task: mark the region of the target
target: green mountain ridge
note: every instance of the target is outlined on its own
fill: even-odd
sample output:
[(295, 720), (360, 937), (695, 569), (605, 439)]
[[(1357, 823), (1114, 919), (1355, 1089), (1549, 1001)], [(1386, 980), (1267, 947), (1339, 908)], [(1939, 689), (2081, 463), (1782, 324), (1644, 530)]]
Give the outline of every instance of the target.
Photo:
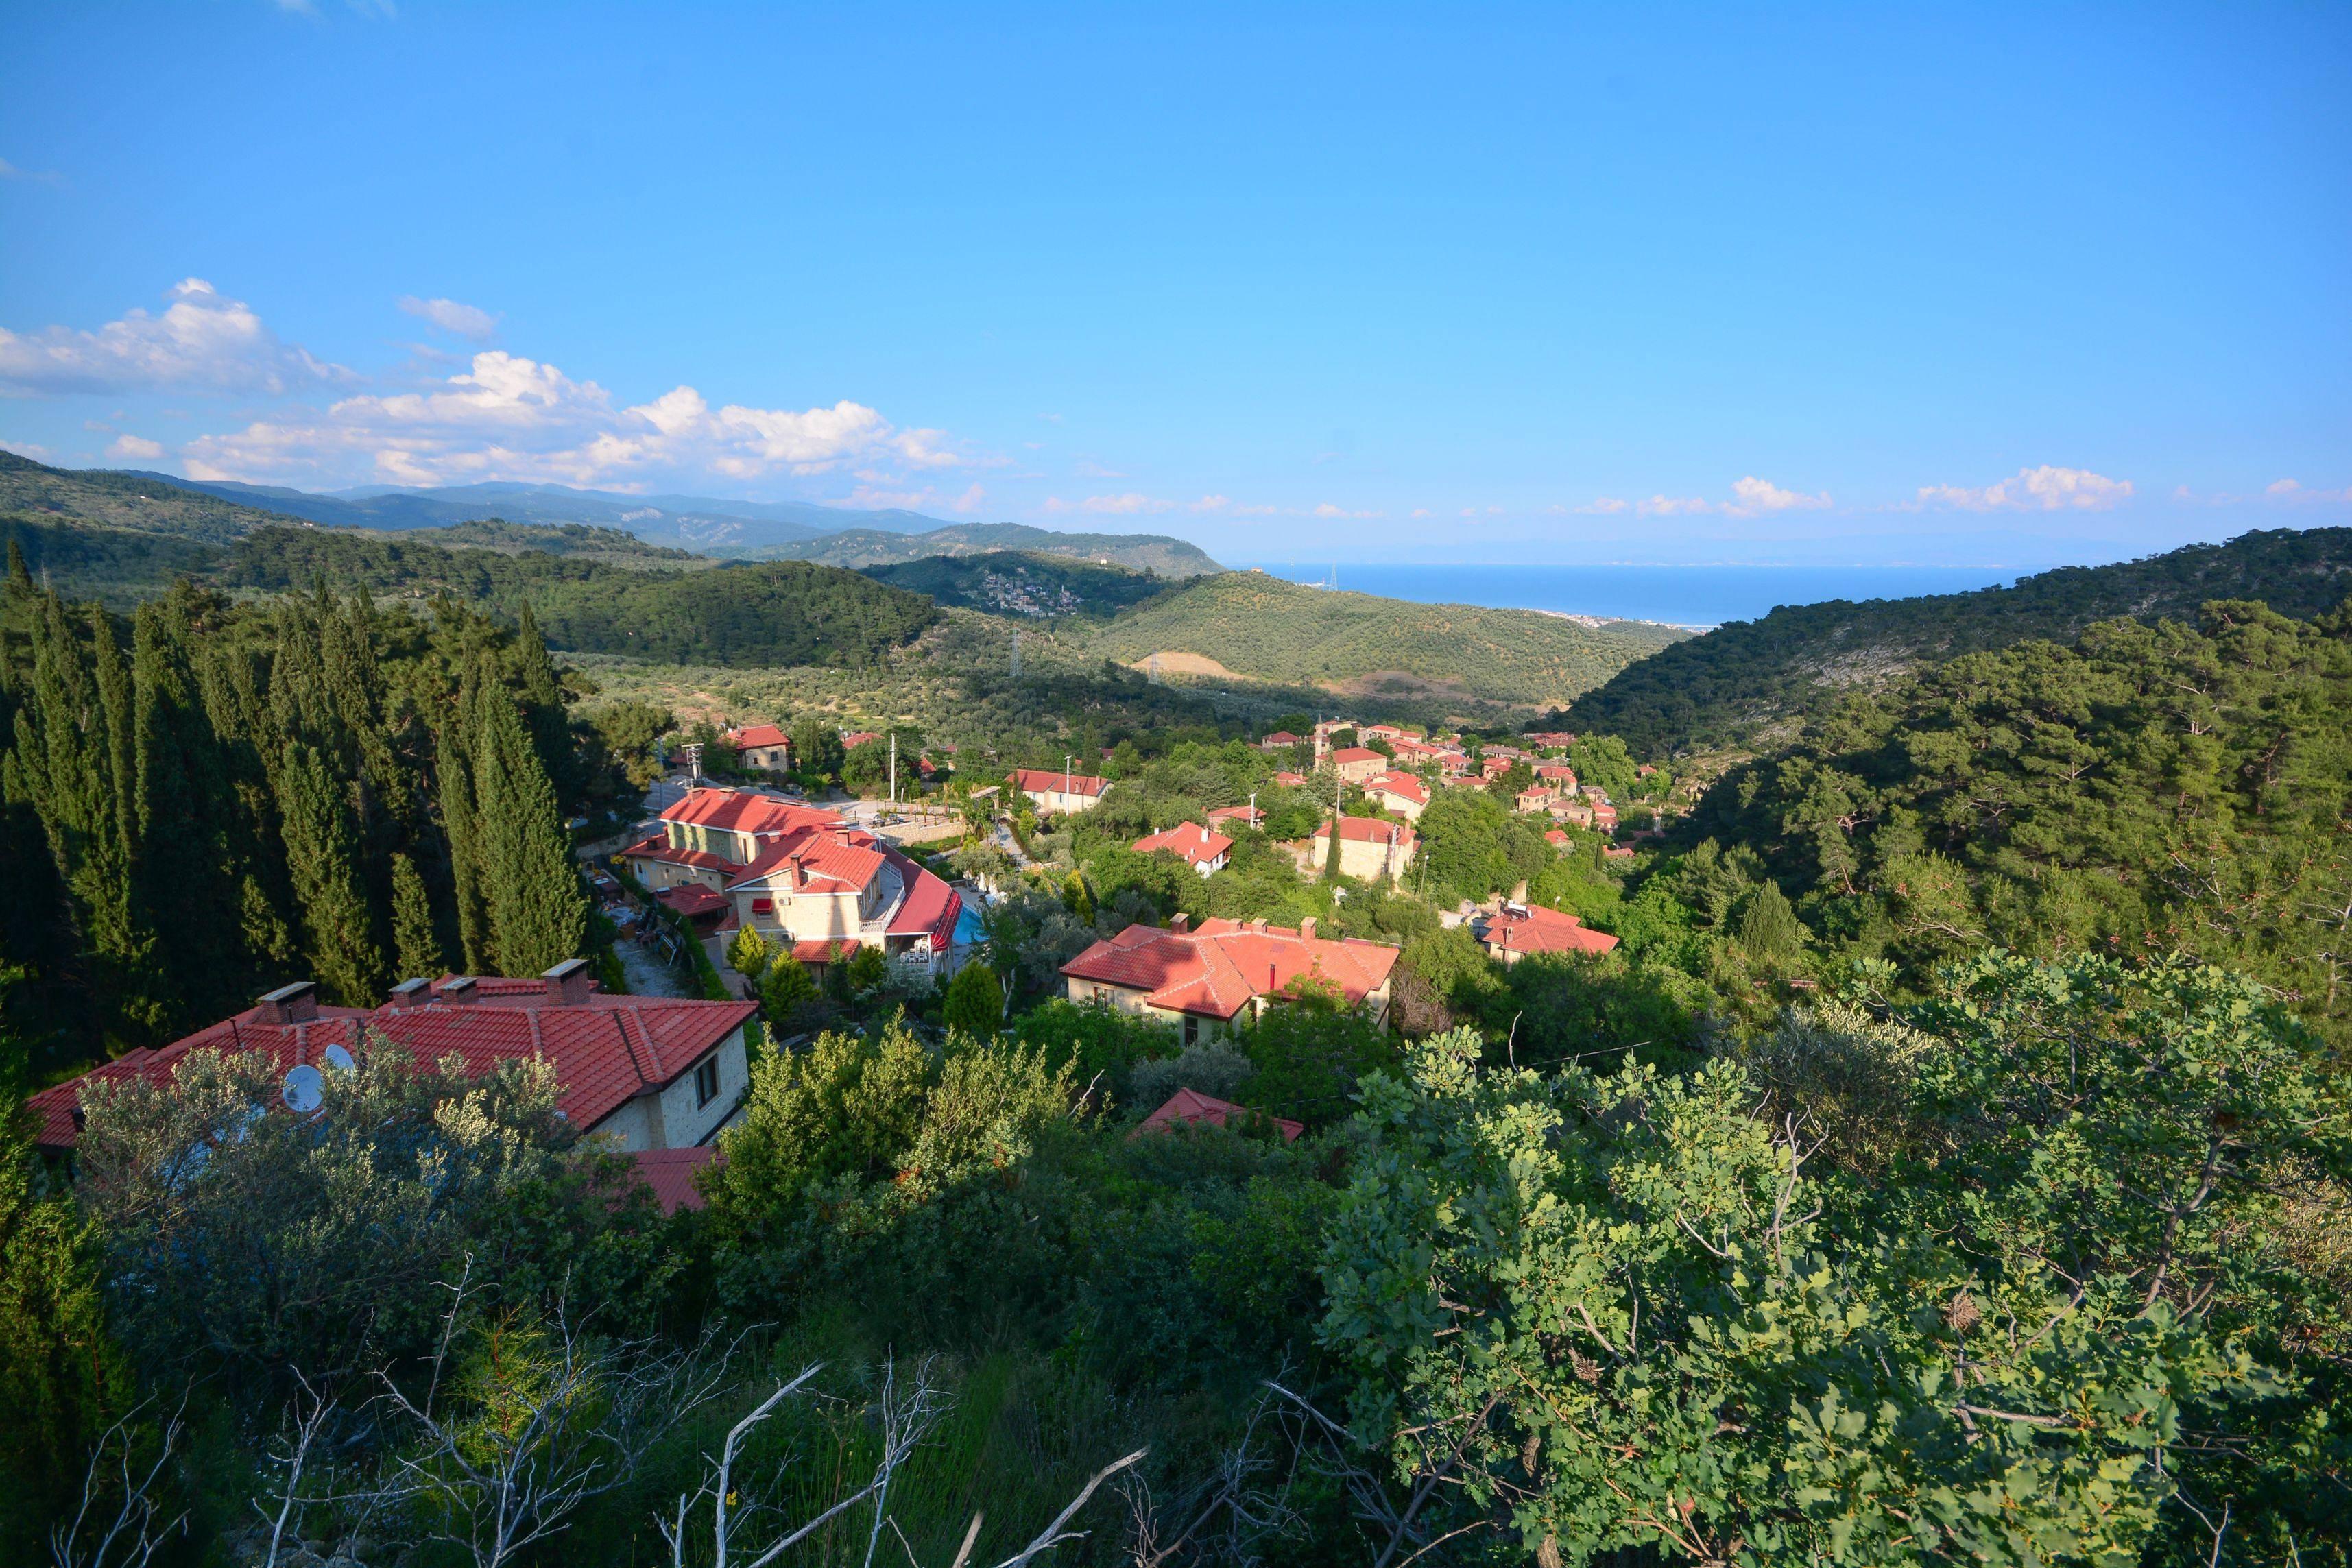
[(1640, 622), (1607, 622), (1596, 627), (1538, 612), (1461, 605), (1432, 605), (1307, 588), (1256, 571), (1224, 573), (1154, 599), (1089, 635), (1091, 649), (1120, 663), (1148, 667), (1155, 661), (1162, 676), (1269, 682), (1319, 687), (1339, 695), (1485, 701), (1519, 706), (1559, 705), (1607, 680), (1633, 662), (1690, 635), (1680, 629)]
[(2352, 528), (2255, 530), (2218, 545), (2195, 545), (2142, 559), (2098, 567), (2068, 567), (2031, 576), (2010, 587), (1899, 600), (1837, 601), (1776, 609), (1759, 621), (1729, 623), (1654, 653), (1580, 695), (1552, 721), (1560, 728), (1620, 735), (1637, 754), (1658, 756), (1690, 748), (1754, 745), (1830, 706), (1853, 689), (1883, 690), (1918, 672), (1968, 653), (2000, 649), (2038, 637), (2068, 643), (2096, 622), (2118, 618), (2192, 620), (2203, 601), (2222, 599), (2258, 599), (2284, 615), (2306, 620), (2334, 607), (2352, 586)]
[(874, 529), (849, 529), (817, 539), (743, 551), (714, 549), (712, 553), (751, 559), (794, 559), (856, 569), (913, 561), (931, 557), (968, 556), (1009, 551), (1076, 558), (1095, 564), (1154, 573), (1164, 578), (1192, 578), (1222, 573), (1225, 569), (1197, 547), (1169, 536), (1086, 533), (1067, 534), (1016, 524), (959, 524), (919, 534), (903, 534)]

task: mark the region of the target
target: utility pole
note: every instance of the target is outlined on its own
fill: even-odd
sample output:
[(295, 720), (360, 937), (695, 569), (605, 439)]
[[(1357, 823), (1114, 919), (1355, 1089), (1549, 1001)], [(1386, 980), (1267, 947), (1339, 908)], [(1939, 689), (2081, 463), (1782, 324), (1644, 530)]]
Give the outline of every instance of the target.
[(896, 783), (896, 768), (897, 747), (895, 727), (890, 733), (889, 781), (889, 802), (894, 809), (897, 802)]

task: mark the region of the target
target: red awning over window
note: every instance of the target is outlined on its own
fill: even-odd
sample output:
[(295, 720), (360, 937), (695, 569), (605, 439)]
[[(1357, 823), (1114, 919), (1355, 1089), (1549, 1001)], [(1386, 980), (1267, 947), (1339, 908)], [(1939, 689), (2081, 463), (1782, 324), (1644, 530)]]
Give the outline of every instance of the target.
[(754, 914), (771, 914), (773, 910), (773, 899), (769, 897), (754, 897), (751, 907)]

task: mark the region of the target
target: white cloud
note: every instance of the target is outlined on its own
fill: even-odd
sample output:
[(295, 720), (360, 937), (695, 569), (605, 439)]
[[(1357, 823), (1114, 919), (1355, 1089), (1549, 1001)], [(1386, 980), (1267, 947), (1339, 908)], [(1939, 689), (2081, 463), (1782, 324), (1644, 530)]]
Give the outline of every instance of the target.
[(2352, 501), (2352, 486), (2338, 489), (2311, 488), (2292, 478), (2281, 478), (2265, 487), (2264, 497), (2272, 502), (2289, 505), (2328, 504), (2340, 504)]
[(1230, 498), (1221, 494), (1207, 494), (1189, 505), (1189, 509), (1198, 512), (1213, 513), (1224, 511), (1232, 507), (1233, 504)]
[(398, 308), (406, 313), (425, 320), (454, 335), (478, 341), (486, 340), (495, 333), (500, 317), (486, 310), (445, 298), (426, 299), (413, 296), (403, 296), (396, 301)]
[(1146, 497), (1139, 493), (1130, 492), (1115, 496), (1091, 496), (1079, 504), (1079, 509), (1090, 513), (1105, 515), (1131, 515), (1168, 511), (1175, 503)]
[(1128, 476), (1125, 473), (1110, 469), (1089, 459), (1081, 458), (1073, 464), (1074, 472), (1082, 476), (1093, 478), (1123, 478)]
[(713, 410), (696, 389), (683, 384), (647, 402), (622, 408), (598, 382), (572, 379), (554, 366), (496, 350), (476, 353), (467, 370), (419, 391), (350, 397), (326, 410), (256, 422), (240, 432), (200, 437), (184, 451), (194, 477), (328, 475), (363, 465), (386, 483), (436, 486), (501, 478), (623, 486), (659, 474), (712, 475), (742, 481), (776, 474), (809, 476), (877, 460), (923, 469), (988, 465), (995, 460), (961, 456), (940, 430), (898, 430), (873, 408), (848, 401), (798, 412), (730, 404)]
[(1954, 507), (1969, 510), (2105, 510), (2133, 496), (2134, 484), (2085, 470), (2046, 465), (2027, 469), (1989, 486), (1976, 488), (1942, 485), (1919, 486), (1916, 504)]
[(1380, 512), (1365, 510), (1353, 511), (1345, 509), (1332, 503), (1326, 502), (1319, 504), (1313, 508), (1310, 515), (1318, 518), (1369, 519), (1381, 516)]
[(1713, 509), (1710, 503), (1700, 497), (1672, 497), (1660, 494), (1633, 504), (1633, 510), (1641, 516), (1673, 516), (1703, 513)]
[(63, 183), (61, 176), (52, 172), (40, 172), (26, 170), (4, 159), (0, 159), (0, 180), (11, 180), (54, 185)]
[(133, 459), (152, 461), (163, 458), (166, 449), (159, 443), (130, 434), (117, 435), (106, 449), (105, 455), (115, 460)]
[(1748, 516), (1795, 509), (1816, 509), (1827, 507), (1832, 502), (1828, 494), (1808, 495), (1782, 488), (1763, 479), (1749, 475), (1736, 482), (1733, 487), (1736, 499), (1722, 508), (1730, 516)]
[(0, 328), (0, 387), (43, 393), (143, 392), (168, 388), (278, 395), (299, 386), (355, 381), (352, 371), (279, 341), (247, 304), (225, 298), (209, 283), (191, 277), (169, 291), (173, 302), (158, 317), (137, 308), (91, 332), (54, 326), (23, 336)]
[(52, 455), (51, 449), (44, 445), (30, 442), (5, 439), (0, 439), (0, 449), (37, 461), (47, 462)]

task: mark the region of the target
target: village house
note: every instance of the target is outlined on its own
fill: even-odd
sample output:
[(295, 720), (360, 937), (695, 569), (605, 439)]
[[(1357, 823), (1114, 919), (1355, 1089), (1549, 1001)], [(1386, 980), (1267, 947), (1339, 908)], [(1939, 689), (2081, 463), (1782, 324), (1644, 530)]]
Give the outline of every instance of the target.
[[(1419, 843), (1412, 828), (1380, 819), (1343, 817), (1341, 822), (1340, 872), (1345, 875), (1370, 882), (1382, 877), (1402, 878)], [(1315, 829), (1307, 852), (1301, 860), (1302, 870), (1311, 875), (1326, 865), (1329, 851), (1331, 824), (1329, 818)]]
[(1274, 776), (1274, 781), (1277, 786), (1295, 789), (1307, 787), (1308, 780), (1307, 777), (1293, 771), (1277, 771)]
[(734, 926), (751, 928), (796, 954), (814, 944), (813, 961), (824, 962), (844, 951), (841, 943), (874, 947), (901, 964), (920, 967), (936, 981), (950, 977), (964, 956), (955, 938), (964, 908), (949, 883), (879, 839), (857, 830), (810, 830), (786, 837), (735, 873), (727, 885)]
[(1575, 744), (1576, 737), (1572, 732), (1531, 732), (1523, 737), (1529, 744), (1542, 749), (1564, 749)]
[(1286, 730), (1278, 730), (1263, 737), (1257, 744), (1260, 748), (1271, 751), (1297, 746), (1304, 743), (1302, 737)]
[(736, 751), (739, 766), (747, 769), (781, 773), (789, 771), (791, 765), (791, 740), (783, 730), (772, 723), (744, 727), (729, 732), (728, 740)]
[(1577, 776), (1573, 768), (1564, 764), (1546, 763), (1537, 766), (1534, 769), (1536, 779), (1556, 793), (1574, 793), (1579, 788)]
[(1374, 739), (1384, 740), (1393, 745), (1406, 737), (1406, 732), (1399, 727), (1384, 724), (1376, 724), (1363, 727), (1359, 731), (1360, 739), (1368, 744)]
[(621, 860), (633, 876), (655, 892), (692, 883), (722, 894), (736, 869), (753, 861), (786, 835), (811, 828), (835, 829), (846, 825), (835, 814), (753, 790), (698, 787), (661, 813), (662, 833), (624, 849)]
[(1597, 954), (1609, 952), (1618, 946), (1618, 937), (1585, 927), (1579, 916), (1534, 904), (1506, 903), (1496, 913), (1474, 925), (1474, 934), (1493, 957), (1508, 967), (1531, 955), (1572, 953)]
[(1328, 756), (1329, 764), (1338, 777), (1345, 782), (1360, 784), (1389, 768), (1389, 758), (1369, 747), (1349, 747), (1335, 749)]
[(1040, 816), (1065, 815), (1089, 810), (1099, 802), (1108, 784), (1104, 779), (1072, 772), (1022, 768), (1009, 776), (1008, 782), (1013, 791), (1026, 798)]
[(1553, 801), (1547, 809), (1548, 815), (1556, 822), (1589, 830), (1594, 826), (1594, 810), (1590, 804), (1575, 799), (1564, 799)]
[(156, 1050), (142, 1048), (31, 1097), (37, 1145), (51, 1153), (70, 1150), (80, 1128), (83, 1093), (92, 1083), (166, 1082), (193, 1052), (265, 1053), (283, 1071), (346, 1071), (375, 1039), (390, 1040), (420, 1062), (456, 1056), (472, 1074), (505, 1062), (540, 1057), (551, 1063), (559, 1085), (557, 1108), (571, 1124), (627, 1153), (705, 1145), (731, 1120), (749, 1085), (743, 1024), (757, 1012), (753, 1003), (606, 995), (598, 989), (585, 961), (574, 957), (533, 978), (457, 976), (405, 981), (377, 1009), (321, 1007), (310, 981), (282, 987), (245, 1011)]
[(1139, 853), (1171, 853), (1182, 860), (1205, 878), (1226, 866), (1234, 841), (1204, 825), (1185, 823), (1137, 840), (1131, 847)]
[(1236, 822), (1246, 828), (1255, 829), (1264, 827), (1265, 812), (1252, 804), (1243, 804), (1213, 809), (1206, 813), (1206, 821), (1213, 827)]
[(1392, 812), (1416, 821), (1428, 802), (1428, 789), (1420, 779), (1410, 774), (1390, 771), (1371, 777), (1363, 786), (1366, 796), (1381, 810)]
[(1206, 920), (1195, 931), (1181, 914), (1164, 929), (1139, 924), (1091, 946), (1061, 967), (1072, 1002), (1097, 1003), (1173, 1024), (1187, 1046), (1230, 1033), (1242, 1019), (1260, 1015), (1303, 986), (1332, 991), (1345, 1006), (1364, 1009), (1375, 1023), (1384, 1022), (1398, 949), (1361, 939), (1321, 939), (1311, 916), (1295, 929), (1268, 925), (1265, 921)]
[(1147, 1117), (1129, 1135), (1131, 1140), (1150, 1132), (1164, 1130), (1180, 1124), (1224, 1127), (1268, 1126), (1279, 1133), (1285, 1143), (1295, 1143), (1305, 1132), (1304, 1124), (1287, 1118), (1273, 1117), (1185, 1087), (1179, 1090)]
[(1549, 789), (1538, 785), (1519, 791), (1515, 798), (1514, 808), (1516, 812), (1526, 814), (1542, 813), (1552, 803), (1554, 797)]
[(664, 837), (648, 839), (623, 852), (623, 862), (639, 880), (697, 922), (711, 912), (706, 900), (677, 898), (672, 890), (705, 888), (724, 901), (718, 927), (721, 932), (748, 925), (787, 946), (845, 942), (876, 947), (900, 962), (921, 965), (934, 978), (946, 978), (961, 962), (954, 937), (962, 912), (961, 901), (945, 882), (871, 834), (851, 827), (836, 815), (749, 791), (698, 789), (663, 812)]

